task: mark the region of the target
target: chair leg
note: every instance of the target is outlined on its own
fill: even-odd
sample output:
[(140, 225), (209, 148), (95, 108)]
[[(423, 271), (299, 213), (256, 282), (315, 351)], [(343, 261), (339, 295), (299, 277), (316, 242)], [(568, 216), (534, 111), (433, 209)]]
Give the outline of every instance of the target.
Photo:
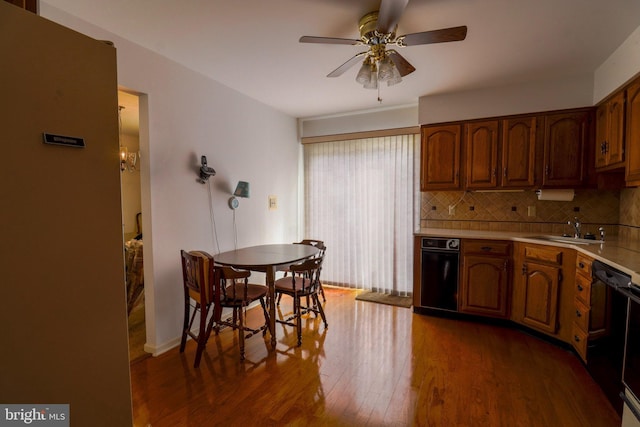
[(194, 368), (198, 368), (200, 363), (201, 356), (205, 348), (207, 336), (206, 337), (207, 323), (207, 316), (208, 312), (206, 306), (200, 306), (200, 320), (199, 331), (197, 339), (198, 344), (195, 357)]
[(313, 298), (315, 301), (317, 305), (317, 309), (321, 316), (324, 323), (326, 329), (328, 326), (328, 325), (324, 311), (321, 304), (320, 305), (318, 294), (316, 293), (317, 294), (313, 294)]
[(184, 318), (182, 335), (181, 340), (180, 349), (180, 353), (183, 353), (185, 348), (188, 334), (189, 322), (190, 306), (190, 302), (188, 296), (185, 296)]
[(264, 298), (260, 298), (260, 303), (262, 307), (265, 318), (266, 325), (265, 323), (266, 328), (263, 328), (263, 336), (266, 334), (267, 328), (272, 336), (273, 335), (273, 331), (271, 329), (270, 318), (266, 304)]
[(302, 338), (302, 325), (301, 308), (300, 297), (296, 295), (294, 298), (294, 315), (296, 319), (297, 338), (298, 342), (298, 346), (301, 346)]
[(323, 302), (326, 302), (326, 299), (322, 285), (319, 281), (318, 284), (318, 288), (319, 292), (322, 296)]
[(243, 360), (245, 359), (245, 341), (244, 320), (243, 307), (238, 307), (238, 333), (240, 352), (240, 359)]

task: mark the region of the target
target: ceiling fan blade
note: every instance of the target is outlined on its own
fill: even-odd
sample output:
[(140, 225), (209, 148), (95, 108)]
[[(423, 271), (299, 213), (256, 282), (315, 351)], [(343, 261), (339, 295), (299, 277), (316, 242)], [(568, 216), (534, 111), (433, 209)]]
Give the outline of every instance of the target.
[(360, 61), (363, 55), (364, 55), (368, 52), (364, 51), (366, 52), (361, 52), (357, 54), (346, 62), (333, 71), (326, 76), (328, 77), (337, 77), (341, 75), (350, 68)]
[(397, 51), (393, 50), (389, 50), (386, 55), (389, 57), (396, 67), (402, 78), (403, 77), (417, 70), (401, 55)]
[(382, 0), (380, 5), (377, 26), (377, 30), (382, 34), (392, 33), (395, 29), (398, 22), (409, 0)]
[(438, 43), (464, 40), (466, 38), (467, 30), (466, 25), (444, 29), (408, 34), (404, 36), (404, 45), (409, 46), (427, 44)]
[(303, 36), (299, 39), (299, 43), (314, 43), (333, 44), (356, 45), (362, 42), (360, 40), (352, 39), (337, 38), (327, 37)]

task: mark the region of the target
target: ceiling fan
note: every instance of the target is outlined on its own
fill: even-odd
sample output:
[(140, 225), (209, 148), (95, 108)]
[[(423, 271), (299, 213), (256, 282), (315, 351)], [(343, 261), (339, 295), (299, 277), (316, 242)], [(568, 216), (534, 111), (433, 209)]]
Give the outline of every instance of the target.
[(298, 41), (302, 43), (317, 43), (355, 45), (368, 46), (368, 50), (359, 53), (331, 72), (326, 77), (338, 77), (362, 60), (362, 65), (355, 80), (366, 88), (377, 89), (379, 82), (386, 82), (389, 86), (399, 83), (403, 77), (413, 72), (415, 68), (401, 55), (395, 49), (387, 49), (389, 45), (400, 47), (465, 40), (467, 32), (467, 26), (461, 26), (396, 36), (397, 24), (409, 0), (381, 0), (379, 10), (368, 13), (359, 20), (360, 39), (351, 39), (326, 37), (302, 36)]

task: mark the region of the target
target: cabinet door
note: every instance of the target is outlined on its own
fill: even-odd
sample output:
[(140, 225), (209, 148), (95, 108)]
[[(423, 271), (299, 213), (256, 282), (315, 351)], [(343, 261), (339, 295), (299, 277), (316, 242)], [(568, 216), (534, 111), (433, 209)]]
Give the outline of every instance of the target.
[(625, 94), (623, 90), (608, 101), (599, 106), (596, 112), (596, 133), (595, 156), (595, 167), (599, 169), (611, 169), (622, 166), (624, 161), (624, 154)]
[(535, 186), (536, 140), (536, 117), (520, 118), (506, 119), (502, 121), (502, 187), (513, 188), (513, 187), (524, 188)]
[(503, 257), (471, 256), (463, 256), (462, 280), (460, 286), (460, 305), (459, 310), (462, 312), (502, 318), (506, 318), (508, 313), (508, 259)]
[(559, 290), (560, 268), (532, 262), (525, 262), (523, 265), (523, 275), (521, 295), (523, 299), (522, 304), (523, 310), (521, 319), (522, 323), (546, 333), (555, 334), (558, 328), (557, 321)]
[(582, 186), (585, 175), (585, 149), (587, 145), (589, 118), (589, 113), (563, 113), (545, 116), (544, 166), (543, 186)]
[(608, 138), (606, 142), (607, 165), (611, 167), (620, 165), (623, 166), (624, 156), (624, 150), (625, 102), (625, 93), (621, 92), (608, 102), (608, 115), (609, 119), (608, 132)]
[(625, 177), (628, 185), (640, 185), (640, 82), (632, 85), (627, 89), (626, 134), (626, 146), (627, 150), (626, 161), (626, 173)]
[(466, 161), (466, 183), (465, 187), (468, 189), (479, 189), (496, 188), (498, 184), (498, 120), (482, 122), (473, 122), (465, 124), (465, 141), (464, 150)]
[(607, 166), (606, 143), (608, 138), (609, 128), (609, 107), (608, 102), (599, 106), (596, 111), (596, 130), (595, 153), (595, 168), (602, 168)]
[(460, 178), (461, 129), (461, 125), (447, 125), (445, 126), (427, 126), (422, 128), (421, 137), (421, 191), (436, 190), (454, 190), (461, 189)]

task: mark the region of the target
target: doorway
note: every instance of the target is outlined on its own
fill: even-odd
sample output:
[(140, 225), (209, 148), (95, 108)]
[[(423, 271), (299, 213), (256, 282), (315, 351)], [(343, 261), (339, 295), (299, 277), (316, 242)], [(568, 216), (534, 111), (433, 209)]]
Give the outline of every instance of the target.
[(140, 165), (139, 160), (140, 143), (139, 130), (139, 96), (119, 89), (118, 94), (119, 116), (119, 135), (121, 170), (121, 181), (123, 232), (125, 247), (126, 278), (130, 363), (150, 355), (143, 350), (146, 340), (145, 303), (144, 286), (142, 216)]

